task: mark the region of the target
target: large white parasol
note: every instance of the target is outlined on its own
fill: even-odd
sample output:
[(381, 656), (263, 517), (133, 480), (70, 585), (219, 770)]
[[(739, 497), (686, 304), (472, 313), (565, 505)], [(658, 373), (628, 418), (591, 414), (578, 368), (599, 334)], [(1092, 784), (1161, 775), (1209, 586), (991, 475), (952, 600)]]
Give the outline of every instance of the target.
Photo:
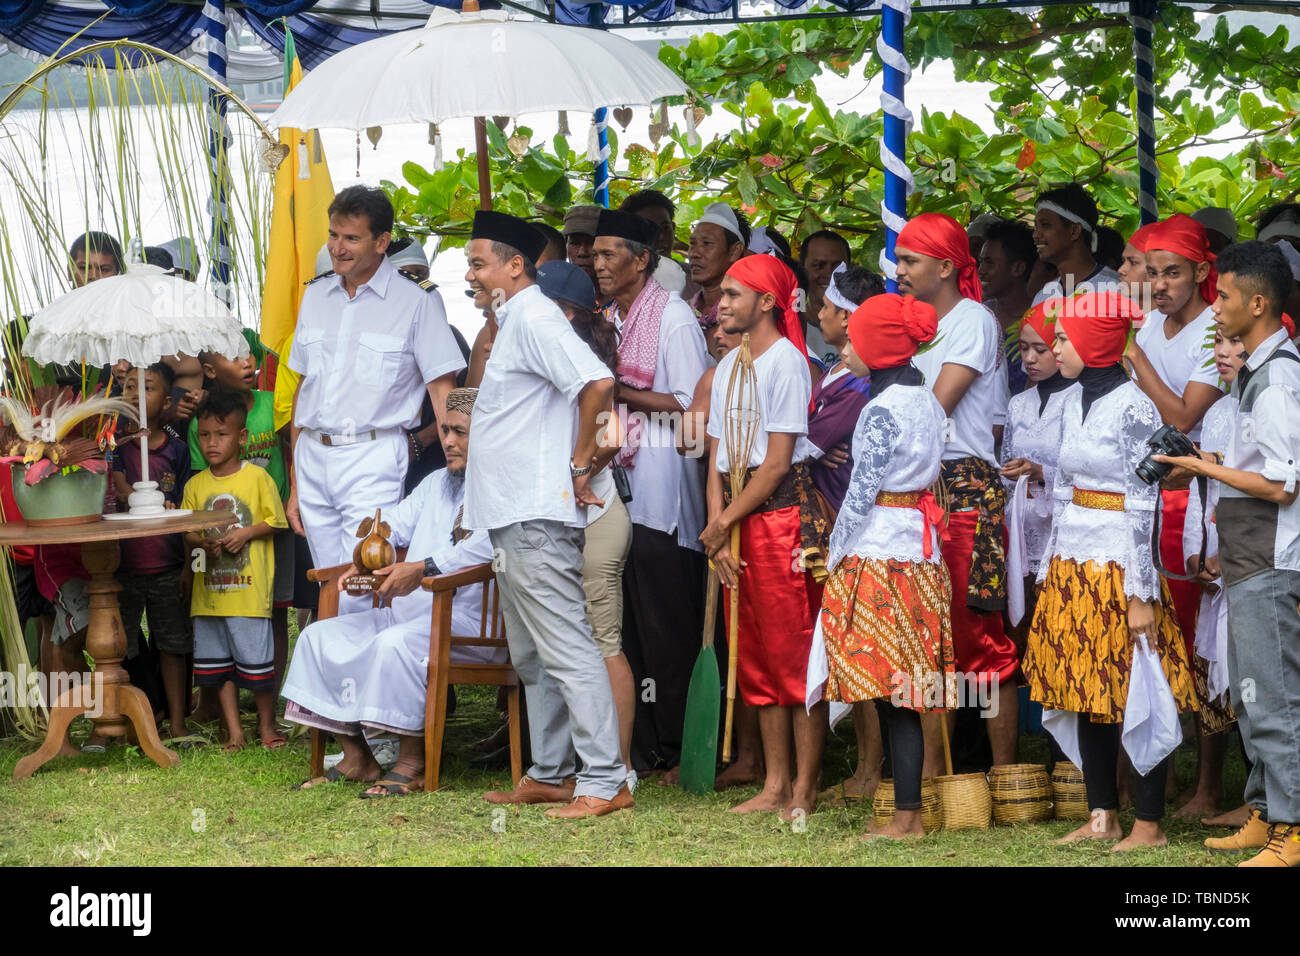
[(362, 43), (329, 57), (301, 80), (268, 119), (268, 126), (302, 129), (337, 128), (359, 131), (391, 124), (414, 123), (439, 124), (451, 119), (475, 117), (478, 121), (478, 154), (481, 194), (486, 172), (486, 144), (481, 117), (493, 116), (517, 117), (526, 113), (567, 110), (591, 112), (603, 107), (648, 105), (667, 96), (685, 96), (688, 91), (678, 76), (631, 41), (600, 30), (508, 17), (504, 11), (452, 11), (438, 7), (422, 29), (403, 31)]
[[(202, 287), (147, 264), (132, 261), (124, 273), (95, 281), (62, 295), (32, 318), (22, 352), (40, 364), (83, 362), (95, 368), (127, 360), (137, 369), (141, 426), (146, 426), (144, 369), (166, 356), (210, 351), (232, 357), (249, 355), (249, 347), (238, 321), (227, 305)], [(164, 496), (148, 478), (148, 435), (141, 437), (141, 481), (136, 483), (129, 499), (130, 512), (121, 517), (148, 517), (165, 513)]]

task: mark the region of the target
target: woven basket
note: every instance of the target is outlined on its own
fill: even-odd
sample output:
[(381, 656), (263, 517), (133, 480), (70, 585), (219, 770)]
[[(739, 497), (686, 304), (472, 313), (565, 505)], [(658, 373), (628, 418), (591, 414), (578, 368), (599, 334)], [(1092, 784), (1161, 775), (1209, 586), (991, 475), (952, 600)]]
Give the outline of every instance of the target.
[(950, 830), (965, 829), (985, 829), (989, 827), (992, 813), (992, 803), (988, 781), (983, 772), (938, 776), (934, 782), (939, 794), (942, 809), (943, 827)]
[(991, 768), (988, 779), (991, 798), (993, 820), (999, 824), (1009, 824), (1036, 822), (1052, 819), (1053, 797), (1052, 787), (1045, 766), (1033, 764), (997, 765)]
[(1079, 768), (1069, 761), (1059, 761), (1055, 766), (1051, 776), (1052, 791), (1054, 806), (1054, 815), (1056, 819), (1077, 819), (1086, 820), (1090, 817), (1085, 786), (1083, 776)]
[[(943, 816), (939, 793), (934, 780), (927, 778), (922, 781), (921, 792), (922, 805), (921, 810), (921, 821), (924, 832), (932, 832), (939, 829), (943, 823)], [(895, 802), (894, 781), (889, 777), (880, 782), (873, 799), (873, 818), (878, 827), (889, 823), (895, 813)]]

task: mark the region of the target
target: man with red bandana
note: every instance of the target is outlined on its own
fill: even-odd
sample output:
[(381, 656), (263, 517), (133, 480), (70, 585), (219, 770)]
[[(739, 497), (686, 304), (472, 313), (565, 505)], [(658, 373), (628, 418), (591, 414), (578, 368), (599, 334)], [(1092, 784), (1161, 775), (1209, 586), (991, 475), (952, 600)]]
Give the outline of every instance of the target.
[[(1163, 420), (1199, 443), (1203, 416), (1224, 394), (1213, 354), (1215, 318), (1210, 305), (1217, 297), (1217, 272), (1206, 229), (1200, 222), (1185, 214), (1178, 214), (1146, 228), (1146, 273), (1155, 305), (1124, 355), (1138, 385), (1155, 404)], [(1191, 818), (1214, 815), (1222, 793), (1221, 772), (1225, 739), (1220, 735), (1202, 736), (1196, 794), (1176, 815)], [(1161, 563), (1174, 574), (1184, 574), (1182, 536), (1190, 489), (1185, 486), (1161, 489)], [(1201, 591), (1196, 581), (1168, 580), (1175, 611), (1192, 661), (1197, 660), (1192, 651)]]
[[(949, 517), (941, 552), (952, 581), (951, 615), (957, 670), (974, 677), (991, 692), (985, 712), (994, 765), (1015, 763), (1018, 725), (1017, 696), (1013, 688), (1001, 694), (1002, 684), (1014, 678), (1020, 664), (1014, 643), (1004, 631), (1001, 614), (1006, 598), (1004, 535), (1005, 494), (994, 449), (993, 417), (998, 398), (1007, 392), (1006, 368), (1000, 361), (1002, 334), (996, 318), (983, 305), (975, 260), (971, 257), (966, 232), (955, 219), (941, 214), (921, 214), (910, 221), (896, 241), (898, 291), (933, 306), (938, 316), (938, 329), (933, 344), (913, 359), (947, 416), (941, 475)], [(927, 719), (927, 773), (940, 770), (936, 717)]]
[[(813, 449), (806, 437), (811, 381), (802, 329), (794, 307), (797, 283), (794, 273), (774, 256), (749, 256), (731, 266), (721, 282), (718, 319), (727, 334), (748, 334), (757, 388), (743, 397), (728, 396), (728, 385), (742, 349), (731, 350), (720, 362), (713, 380), (709, 420), (711, 466), (708, 477), (708, 525), (700, 537), (726, 588), (739, 588), (738, 684), (742, 701), (758, 710), (766, 777), (760, 794), (732, 809), (736, 812), (780, 811), (787, 820), (814, 810), (827, 717), (825, 703), (805, 711), (806, 676), (816, 614), (820, 608), (822, 589), (803, 557), (810, 546), (824, 556), (830, 528), (801, 514), (801, 503), (815, 500), (807, 462)], [(754, 438), (746, 466), (749, 474), (743, 491), (733, 499), (724, 476), (731, 471), (727, 433), (735, 427), (753, 428)], [(740, 525), (740, 554), (731, 553), (730, 531)], [(791, 780), (792, 755), (797, 771)], [(741, 422), (731, 420), (739, 411)]]

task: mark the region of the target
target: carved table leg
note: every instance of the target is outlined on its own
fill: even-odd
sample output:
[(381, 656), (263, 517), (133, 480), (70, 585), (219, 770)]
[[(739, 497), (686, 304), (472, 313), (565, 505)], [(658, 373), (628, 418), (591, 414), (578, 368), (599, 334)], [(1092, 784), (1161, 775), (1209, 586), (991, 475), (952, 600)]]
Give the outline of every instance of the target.
[(47, 733), (43, 744), (36, 753), (26, 756), (17, 763), (13, 775), (14, 780), (29, 778), (33, 773), (56, 755), (60, 749), (69, 725), (75, 717), (94, 709), (91, 685), (80, 684), (65, 691), (50, 710)]

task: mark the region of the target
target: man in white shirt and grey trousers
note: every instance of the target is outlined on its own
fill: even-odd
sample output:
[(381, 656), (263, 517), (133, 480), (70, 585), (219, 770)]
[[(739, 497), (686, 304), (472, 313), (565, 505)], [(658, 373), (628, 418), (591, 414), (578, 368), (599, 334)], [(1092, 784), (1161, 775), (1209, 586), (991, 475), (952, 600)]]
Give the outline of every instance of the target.
[[(546, 813), (548, 817), (569, 819), (604, 815), (633, 806), (620, 749), (619, 727), (609, 679), (588, 622), (582, 576), (586, 505), (601, 503), (588, 488), (602, 412), (612, 403), (614, 384), (610, 371), (575, 334), (561, 310), (535, 286), (535, 264), (545, 240), (525, 221), (502, 213), (477, 212), (469, 244), (467, 277), (479, 308), (492, 307), (500, 327), (483, 376), (475, 410), (475, 440), (468, 457), (463, 527), (490, 532), (511, 660), (526, 692), (533, 764), (513, 791), (489, 791), (484, 799), (495, 804), (567, 803)], [(583, 769), (574, 780), (575, 755), (581, 758)]]

